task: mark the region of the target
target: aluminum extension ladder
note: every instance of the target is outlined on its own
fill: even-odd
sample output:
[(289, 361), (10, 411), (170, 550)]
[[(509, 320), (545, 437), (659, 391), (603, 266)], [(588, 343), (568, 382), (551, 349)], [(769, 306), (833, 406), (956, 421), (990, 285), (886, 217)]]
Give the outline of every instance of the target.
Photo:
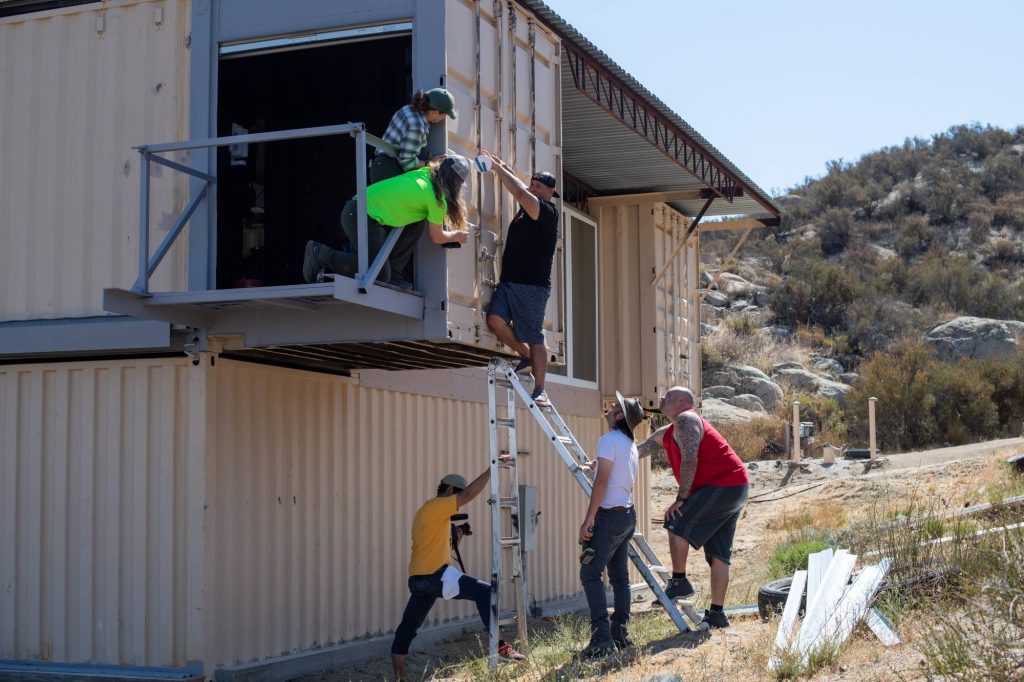
[[(529, 392), (515, 373), (512, 363), (505, 359), (494, 358), (488, 366), (488, 397), (490, 424), (492, 529), (494, 540), (492, 571), (490, 659), (492, 666), (496, 665), (497, 631), (498, 578), (501, 573), (502, 550), (512, 539), (501, 536), (500, 507), (492, 502), (499, 499), (497, 478), (499, 450), (498, 429), (507, 429), (509, 436), (510, 468), (516, 473), (516, 430), (515, 406), (517, 397), (536, 421), (582, 489), (589, 497), (592, 491), (590, 460), (554, 406), (540, 408), (532, 399)], [(665, 592), (664, 585), (672, 571), (663, 566), (641, 532), (636, 531), (631, 540), (629, 550), (630, 558), (660, 603), (681, 633), (706, 630), (707, 626), (690, 601), (680, 601), (681, 611)], [(513, 552), (513, 580), (519, 579), (516, 609), (518, 625), (518, 636), (525, 645), (526, 632), (525, 619), (525, 596), (526, 588), (516, 534)], [(502, 417), (497, 414), (497, 388), (506, 388), (508, 395), (506, 416)], [(518, 490), (518, 474), (514, 474)], [(514, 503), (518, 506), (518, 497)]]

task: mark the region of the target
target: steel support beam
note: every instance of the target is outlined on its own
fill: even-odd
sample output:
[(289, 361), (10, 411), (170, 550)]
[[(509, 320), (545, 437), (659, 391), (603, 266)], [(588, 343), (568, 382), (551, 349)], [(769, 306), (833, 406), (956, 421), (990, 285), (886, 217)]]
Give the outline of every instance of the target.
[(719, 197), (731, 202), (743, 184), (688, 134), (672, 121), (649, 105), (646, 101), (607, 69), (596, 62), (568, 40), (562, 40), (562, 46), (573, 76), (574, 85), (578, 91), (642, 137), (701, 181)]

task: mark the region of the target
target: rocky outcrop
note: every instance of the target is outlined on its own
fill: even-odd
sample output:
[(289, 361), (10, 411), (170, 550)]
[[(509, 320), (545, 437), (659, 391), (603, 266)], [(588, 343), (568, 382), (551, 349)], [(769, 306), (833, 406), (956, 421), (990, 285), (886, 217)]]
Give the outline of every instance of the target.
[(704, 304), (718, 308), (728, 308), (730, 305), (730, 300), (728, 296), (720, 291), (711, 290), (706, 292), (703, 301)]
[(735, 389), (732, 386), (719, 385), (706, 388), (703, 390), (702, 395), (705, 399), (710, 398), (727, 400), (733, 397), (736, 393)]
[(813, 366), (819, 370), (829, 374), (836, 375), (843, 373), (845, 371), (843, 366), (837, 361), (831, 358), (820, 357), (813, 359)]
[(757, 395), (749, 394), (737, 394), (727, 401), (732, 405), (752, 412), (766, 412), (765, 406)]
[(1008, 358), (1016, 352), (1019, 346), (1017, 337), (1024, 336), (1024, 322), (998, 320), (965, 316), (959, 317), (934, 327), (924, 335), (924, 341), (934, 348), (938, 357), (946, 361), (953, 361), (963, 358)]
[(800, 363), (793, 361), (784, 361), (776, 364), (772, 366), (771, 370), (772, 374), (784, 369), (794, 369), (805, 370), (806, 368)]
[(771, 379), (755, 377), (745, 377), (739, 384), (738, 390), (743, 393), (755, 396), (761, 403), (764, 409), (772, 411), (782, 403), (783, 399), (783, 392), (781, 387)]
[(780, 383), (789, 386), (798, 393), (806, 394), (835, 399), (841, 406), (845, 407), (847, 396), (852, 389), (851, 385), (823, 378), (807, 370), (790, 368), (788, 369), (781, 369), (773, 373), (772, 377)]
[(713, 425), (744, 422), (748, 421), (761, 415), (756, 413), (730, 404), (721, 400), (715, 399), (705, 399), (702, 403), (700, 411), (701, 416)]
[(859, 375), (859, 374), (852, 372), (848, 372), (837, 375), (837, 380), (843, 383), (848, 385), (852, 385)]

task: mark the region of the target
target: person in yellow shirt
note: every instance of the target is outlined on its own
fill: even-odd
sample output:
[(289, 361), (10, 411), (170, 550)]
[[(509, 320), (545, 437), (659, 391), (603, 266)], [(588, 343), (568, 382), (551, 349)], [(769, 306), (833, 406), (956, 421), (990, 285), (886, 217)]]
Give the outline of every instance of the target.
[[(412, 550), (408, 571), (408, 585), (410, 596), (401, 622), (396, 630), (391, 650), (396, 681), (402, 679), (409, 647), (437, 598), (470, 600), (475, 602), (485, 631), (489, 631), (491, 585), (464, 574), (451, 564), (453, 544), (461, 541), (461, 529), (452, 530), (452, 515), (480, 494), (489, 481), (490, 473), (488, 468), (470, 483), (459, 474), (448, 474), (439, 483), (436, 497), (426, 501), (417, 511), (413, 518), (412, 529)], [(500, 641), (498, 654), (503, 660), (520, 661), (527, 658), (515, 651), (509, 643)]]

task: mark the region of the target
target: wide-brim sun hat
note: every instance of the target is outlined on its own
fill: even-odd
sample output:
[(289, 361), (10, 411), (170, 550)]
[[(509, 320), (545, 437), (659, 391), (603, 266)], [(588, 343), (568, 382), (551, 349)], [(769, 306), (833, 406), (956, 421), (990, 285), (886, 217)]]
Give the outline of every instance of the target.
[(637, 398), (624, 398), (620, 392), (616, 391), (616, 399), (623, 413), (627, 425), (631, 434), (639, 424), (642, 423), (645, 417), (643, 408), (640, 402)]

